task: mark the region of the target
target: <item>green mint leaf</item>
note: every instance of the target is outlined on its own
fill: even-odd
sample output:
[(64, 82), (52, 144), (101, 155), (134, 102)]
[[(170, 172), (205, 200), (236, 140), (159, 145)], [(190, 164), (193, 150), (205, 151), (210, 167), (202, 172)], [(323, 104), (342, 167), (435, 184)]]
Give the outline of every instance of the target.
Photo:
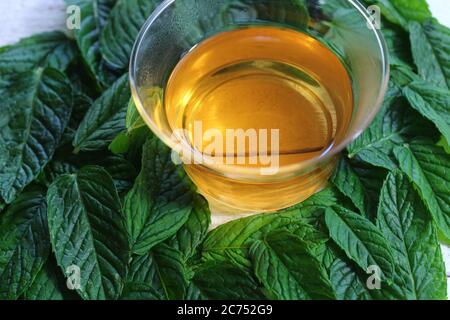
[(408, 21), (416, 21), (421, 22), (427, 19), (432, 17), (432, 15), (427, 4), (426, 0), (378, 0), (376, 5), (379, 5), (384, 16), (391, 22), (400, 25), (406, 29), (408, 28)]
[(118, 0), (111, 13), (110, 18), (102, 31), (100, 39), (100, 49), (104, 58), (110, 66), (116, 69), (124, 69), (128, 67), (129, 60), (132, 48), (141, 27), (157, 6), (162, 1), (158, 0)]
[(111, 177), (104, 169), (94, 166), (89, 166), (82, 169), (76, 174), (59, 176), (50, 186), (47, 197), (48, 207), (48, 220), (52, 247), (59, 265), (65, 273), (72, 267), (78, 267), (80, 271), (80, 288), (78, 292), (84, 299), (118, 299), (122, 289), (129, 255), (125, 226), (124, 228), (120, 201)]
[(6, 212), (0, 216), (0, 299), (18, 299), (30, 286), (44, 264), (50, 252), (49, 238), (47, 224), (47, 207), (45, 199), (45, 190), (40, 190), (33, 191), (28, 191), (23, 193), (11, 204)]
[(45, 69), (37, 69), (29, 72), (14, 74), (7, 77), (0, 78), (0, 95), (2, 99), (0, 106), (1, 119), (0, 126), (0, 195), (7, 203), (11, 203), (17, 195), (31, 182), (36, 178), (44, 167), (51, 159), (59, 143), (70, 117), (72, 106), (72, 90), (70, 84), (65, 76), (55, 69), (49, 68)]
[(100, 50), (100, 38), (102, 30), (116, 1), (117, 0), (64, 0), (69, 5), (75, 5), (80, 8), (81, 20), (80, 29), (75, 29), (74, 32), (76, 41), (81, 52), (81, 54), (88, 67), (91, 74), (98, 81), (101, 86), (106, 87), (114, 81), (115, 75), (107, 67), (102, 57)]
[(377, 299), (373, 295), (374, 291), (368, 289), (367, 282), (370, 275), (361, 271), (359, 268), (345, 258), (337, 258), (333, 263), (330, 269), (330, 280), (332, 283), (336, 296), (338, 300), (368, 300)]
[(128, 75), (126, 74), (119, 79), (95, 101), (91, 108), (87, 112), (76, 133), (73, 143), (76, 151), (94, 151), (106, 148), (121, 131), (125, 130), (125, 120), (128, 103), (131, 95), (128, 80)]
[(174, 235), (187, 221), (193, 209), (193, 201), (196, 194), (185, 172), (171, 161), (171, 150), (158, 139), (152, 136), (143, 148), (142, 170), (135, 183), (133, 188), (126, 197), (124, 207), (126, 218), (126, 223), (133, 253), (141, 255), (147, 253), (152, 247)]
[(450, 180), (449, 170), (450, 166), (450, 156), (441, 148), (435, 145), (433, 142), (425, 140), (415, 140), (407, 146), (399, 147), (395, 149), (395, 154), (399, 161), (401, 170), (405, 173), (418, 189), (422, 198), (438, 227), (443, 232), (446, 237), (450, 237), (450, 194), (449, 190)]
[(447, 140), (450, 141), (450, 90), (440, 88), (429, 84), (423, 81), (418, 81), (410, 84), (407, 87), (403, 88), (403, 93), (412, 107), (425, 117), (432, 121)]
[(150, 252), (144, 255), (134, 257), (128, 271), (127, 282), (134, 285), (146, 285), (150, 286), (158, 299), (167, 300), (180, 300), (184, 298), (187, 286), (186, 267), (181, 252), (164, 244), (159, 244), (153, 248)]
[(54, 260), (49, 258), (36, 276), (32, 284), (24, 294), (25, 299), (30, 300), (75, 300), (79, 298), (75, 291), (71, 291), (68, 289), (66, 281), (61, 271)]
[(342, 156), (331, 178), (331, 180), (335, 186), (344, 194), (349, 198), (350, 198), (357, 209), (370, 220), (376, 215), (376, 212), (380, 190), (386, 175), (385, 170), (378, 168), (366, 165), (362, 162), (355, 159), (349, 160)]
[(134, 283), (130, 282), (125, 284), (122, 295), (121, 300), (160, 300), (160, 298), (158, 294), (150, 285), (142, 283)]
[[(299, 229), (299, 225), (307, 225), (307, 217), (313, 215), (323, 215), (325, 209), (313, 206), (293, 210), (271, 214), (262, 214), (236, 220), (220, 226), (209, 233), (203, 244), (202, 258), (206, 261), (229, 261), (243, 268), (251, 268), (251, 262), (248, 257), (248, 251), (254, 241), (263, 239), (265, 235), (273, 231), (284, 228), (295, 228)], [(307, 241), (315, 238), (310, 234), (319, 232), (314, 228), (304, 229), (298, 230), (299, 235), (306, 230), (311, 231), (302, 235), (302, 239)], [(316, 241), (308, 241), (313, 243)]]
[(194, 256), (198, 248), (202, 243), (206, 236), (211, 222), (211, 213), (207, 202), (201, 195), (195, 195), (193, 202), (193, 207), (187, 221), (177, 232), (174, 236), (167, 240), (167, 244), (178, 250), (183, 254), (185, 261)]
[(416, 136), (418, 132), (424, 132), (427, 134), (433, 133), (433, 129), (428, 130), (429, 125), (416, 113), (412, 111), (407, 102), (402, 96), (399, 88), (395, 86), (391, 86), (388, 92), (384, 103), (381, 110), (369, 128), (362, 133), (362, 135), (349, 145), (348, 149), (349, 157), (352, 158), (356, 156), (360, 159), (373, 165), (391, 170), (397, 169), (397, 163), (393, 152), (394, 148), (408, 142), (410, 138)]
[(200, 289), (202, 296), (212, 300), (264, 300), (265, 298), (258, 284), (251, 274), (236, 266), (226, 262), (208, 262), (204, 264), (197, 270), (193, 279), (194, 284)]
[(298, 237), (285, 231), (277, 231), (269, 234), (262, 240), (255, 241), (250, 249), (250, 255), (252, 259), (255, 272), (257, 277), (267, 290), (279, 299), (285, 300), (334, 299), (334, 294), (329, 280), (325, 270), (321, 265), (320, 261), (310, 252), (307, 244)]
[(390, 244), (396, 259), (395, 270), (392, 287), (399, 297), (406, 299), (421, 300), (446, 299), (447, 294), (445, 268), (440, 247), (434, 226), (417, 192), (405, 176), (399, 173), (391, 173), (383, 186), (377, 220), (378, 226)]
[(38, 67), (51, 67), (65, 72), (68, 67), (76, 58), (78, 54), (76, 45), (73, 41), (69, 39), (61, 32), (49, 32), (35, 35), (31, 37), (23, 39), (16, 44), (0, 48), (0, 74), (26, 72)]
[(366, 272), (370, 266), (378, 266), (383, 273), (382, 280), (388, 280), (392, 279), (394, 270), (394, 258), (389, 244), (379, 230), (367, 219), (342, 207), (335, 207), (327, 209), (325, 216), (325, 221), (330, 233), (331, 238), (337, 243), (342, 250)]
[(416, 23), (410, 23), (409, 26), (410, 38), (412, 51), (415, 63), (417, 65), (419, 73), (424, 79), (438, 86), (445, 88), (450, 89), (450, 29), (440, 24), (433, 20), (428, 20), (422, 24)]

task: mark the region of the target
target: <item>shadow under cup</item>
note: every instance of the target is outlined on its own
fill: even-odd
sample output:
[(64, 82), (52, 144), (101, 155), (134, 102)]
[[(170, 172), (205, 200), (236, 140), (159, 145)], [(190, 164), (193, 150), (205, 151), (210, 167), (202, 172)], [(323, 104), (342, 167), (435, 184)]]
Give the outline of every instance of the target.
[[(380, 108), (387, 87), (389, 72), (386, 47), (380, 33), (373, 24), (373, 16), (357, 1), (304, 1), (306, 5), (298, 5), (303, 1), (284, 0), (167, 0), (160, 5), (146, 23), (140, 33), (132, 53), (130, 75), (134, 102), (141, 116), (154, 133), (173, 150), (188, 149), (194, 154), (195, 164), (184, 164), (187, 173), (208, 201), (213, 211), (230, 214), (276, 211), (301, 202), (325, 186), (334, 169), (340, 152), (360, 134), (371, 122)], [(255, 27), (269, 26), (286, 28), (299, 31), (312, 37), (338, 56), (350, 77), (352, 95), (350, 105), (352, 112), (342, 132), (337, 132), (333, 142), (327, 150), (316, 157), (304, 161), (280, 163), (276, 174), (269, 175), (261, 174), (261, 170), (255, 167), (231, 165), (215, 162), (213, 158), (201, 153), (176, 134), (173, 122), (169, 119), (165, 96), (167, 85), (172, 72), (183, 57), (191, 51), (193, 47), (218, 34), (228, 31)], [(301, 51), (305, 65), (317, 63), (317, 52)], [(333, 94), (335, 86), (341, 86), (330, 78), (327, 89)], [(330, 71), (318, 76), (323, 78), (332, 77), (333, 70), (330, 63)], [(321, 70), (327, 70), (325, 58), (324, 65)]]

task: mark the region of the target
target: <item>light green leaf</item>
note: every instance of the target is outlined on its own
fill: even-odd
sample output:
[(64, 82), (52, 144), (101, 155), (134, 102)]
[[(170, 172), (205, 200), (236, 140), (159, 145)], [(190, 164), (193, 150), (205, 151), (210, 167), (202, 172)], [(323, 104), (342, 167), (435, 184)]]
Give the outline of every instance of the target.
[(381, 8), (383, 15), (391, 22), (400, 25), (406, 29), (408, 25), (408, 21), (417, 21), (421, 22), (432, 16), (427, 3), (426, 0), (378, 0), (377, 3)]
[(312, 255), (307, 244), (298, 237), (285, 231), (275, 231), (264, 237), (264, 240), (258, 240), (254, 242), (250, 250), (250, 255), (252, 259), (256, 276), (263, 284), (266, 289), (279, 299), (285, 300), (326, 299), (333, 299), (334, 295), (331, 285), (325, 270), (316, 257)]
[(108, 173), (100, 167), (89, 166), (82, 169), (76, 174), (59, 176), (52, 184), (49, 189), (47, 198), (48, 204), (48, 221), (52, 246), (59, 266), (65, 271), (70, 267), (77, 266), (80, 271), (80, 288), (77, 292), (85, 299), (114, 299), (118, 298), (122, 290), (129, 255), (126, 234), (121, 213), (121, 204), (112, 180)]
[(203, 296), (212, 300), (261, 300), (265, 299), (260, 287), (251, 274), (236, 266), (226, 262), (208, 262), (204, 264), (197, 270), (193, 279), (194, 284), (199, 288)]
[(158, 299), (169, 300), (180, 300), (184, 298), (187, 286), (186, 267), (184, 263), (182, 254), (177, 250), (170, 247), (165, 244), (159, 244), (153, 248), (150, 252), (144, 255), (134, 257), (130, 266), (127, 278), (127, 283), (131, 283), (134, 285), (145, 285), (150, 286)]
[(138, 34), (142, 26), (157, 6), (162, 1), (158, 0), (118, 0), (116, 5), (112, 10), (110, 18), (101, 34), (100, 45), (102, 55), (109, 65), (116, 69), (123, 69), (127, 68), (132, 48)]
[(443, 88), (450, 89), (450, 29), (449, 29), (433, 20), (428, 20), (422, 24), (416, 23), (410, 23), (409, 28), (411, 45), (414, 61), (418, 68), (419, 73), (423, 78), (432, 83)]
[(60, 32), (50, 32), (35, 35), (31, 37), (23, 39), (16, 44), (0, 48), (0, 74), (11, 73), (19, 73), (29, 71), (38, 67), (51, 67), (63, 71), (74, 61), (78, 53), (75, 43)]
[(76, 151), (93, 151), (106, 148), (121, 131), (125, 130), (125, 120), (127, 107), (131, 94), (128, 82), (128, 75), (126, 74), (119, 79), (96, 100), (85, 116), (76, 133), (73, 143)]
[(325, 216), (326, 224), (329, 230), (331, 238), (338, 244), (340, 248), (344, 250), (348, 257), (354, 261), (366, 272), (370, 266), (378, 266), (383, 273), (382, 280), (388, 280), (392, 279), (394, 270), (394, 258), (390, 246), (379, 230), (367, 219), (342, 207), (334, 207), (327, 209)]
[(50, 252), (50, 248), (47, 224), (47, 207), (45, 199), (45, 190), (38, 190), (24, 192), (11, 204), (6, 212), (0, 216), (0, 299), (18, 299), (29, 287), (47, 259)]
[(37, 177), (46, 164), (50, 161), (59, 143), (70, 117), (72, 106), (72, 90), (70, 84), (65, 76), (55, 69), (37, 69), (29, 72), (14, 74), (10, 76), (0, 78), (0, 94), (1, 98), (0, 107), (0, 195), (7, 203), (11, 203), (19, 192)]
[(174, 235), (184, 224), (188, 220), (192, 210), (194, 197), (196, 193), (185, 172), (171, 162), (171, 150), (156, 138), (152, 136), (144, 146), (141, 172), (137, 179), (133, 188), (126, 197), (124, 207), (126, 218), (126, 224), (133, 253), (141, 255), (147, 253), (152, 247)]
[(433, 142), (425, 140), (415, 140), (407, 146), (399, 147), (395, 149), (395, 154), (400, 164), (401, 169), (417, 187), (423, 200), (436, 223), (439, 229), (443, 232), (446, 237), (450, 237), (450, 187), (450, 156), (441, 148), (435, 145)]
[(445, 299), (447, 294), (445, 268), (435, 229), (426, 209), (423, 205), (419, 196), (405, 176), (399, 173), (390, 173), (383, 187), (377, 220), (380, 229), (392, 247), (396, 259), (394, 280), (392, 287), (399, 298), (410, 300), (422, 300)]

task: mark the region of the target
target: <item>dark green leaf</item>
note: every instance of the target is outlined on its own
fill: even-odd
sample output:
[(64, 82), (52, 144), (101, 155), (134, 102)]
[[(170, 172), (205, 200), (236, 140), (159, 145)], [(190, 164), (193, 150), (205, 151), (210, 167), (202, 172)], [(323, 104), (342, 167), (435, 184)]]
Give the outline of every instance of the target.
[(346, 259), (337, 258), (331, 266), (330, 275), (330, 279), (333, 285), (337, 299), (340, 300), (372, 300), (373, 291), (368, 289), (366, 281), (370, 275), (364, 273), (356, 266)]
[(417, 140), (412, 142), (407, 146), (399, 147), (395, 149), (395, 154), (399, 161), (401, 169), (417, 187), (423, 200), (436, 223), (439, 229), (443, 232), (446, 237), (450, 237), (450, 194), (449, 190), (450, 180), (450, 156), (442, 148), (435, 146), (433, 142), (424, 140)]
[[(284, 228), (292, 228), (307, 224), (303, 219), (312, 214), (319, 214), (323, 215), (324, 209), (312, 206), (278, 213), (257, 215), (233, 221), (223, 225), (210, 232), (203, 244), (203, 259), (217, 261), (230, 261), (244, 268), (251, 268), (251, 262), (248, 257), (248, 251), (253, 242), (257, 240), (262, 240), (266, 235), (272, 231)], [(317, 233), (316, 229), (310, 227), (309, 231)], [(303, 234), (303, 240), (310, 241), (305, 237), (309, 234)], [(315, 238), (311, 237), (311, 240)]]
[(0, 216), (0, 299), (16, 299), (24, 293), (32, 283), (47, 259), (50, 249), (49, 239), (47, 225), (47, 207), (45, 199), (45, 190), (26, 191), (21, 195), (11, 204), (6, 212)]
[(73, 41), (68, 39), (63, 33), (57, 32), (49, 32), (35, 35), (31, 37), (23, 39), (17, 44), (0, 48), (0, 74), (11, 73), (19, 73), (29, 71), (38, 67), (51, 67), (63, 71), (74, 61), (77, 55), (77, 50), (76, 45)]
[(116, 69), (123, 69), (127, 68), (132, 48), (138, 34), (142, 26), (153, 11), (161, 1), (159, 0), (118, 0), (116, 5), (112, 11), (111, 16), (101, 34), (100, 45), (102, 55), (109, 65)]
[(193, 280), (195, 285), (199, 288), (203, 296), (209, 299), (216, 300), (260, 300), (265, 299), (258, 284), (249, 273), (231, 264), (224, 262), (208, 262), (204, 264), (197, 270)]
[(198, 195), (194, 199), (193, 208), (186, 223), (182, 226), (172, 238), (168, 239), (167, 243), (171, 246), (182, 252), (185, 260), (187, 260), (195, 254), (197, 249), (203, 241), (206, 236), (211, 220), (211, 213), (207, 201), (202, 196)]
[(128, 80), (128, 75), (126, 74), (116, 81), (109, 89), (104, 92), (100, 98), (96, 100), (85, 116), (76, 133), (73, 144), (77, 151), (93, 151), (106, 148), (121, 131), (125, 130), (125, 119), (129, 100), (131, 95)]
[(158, 299), (171, 300), (179, 300), (184, 298), (187, 286), (186, 271), (186, 267), (183, 261), (183, 257), (179, 251), (164, 244), (159, 244), (153, 248), (150, 252), (144, 255), (134, 257), (132, 262), (129, 268), (129, 272), (127, 278), (127, 283), (132, 283), (135, 285), (146, 285), (152, 288)]
[(0, 105), (0, 195), (7, 203), (11, 203), (19, 192), (37, 177), (44, 167), (52, 157), (59, 143), (70, 117), (72, 106), (72, 92), (70, 84), (65, 76), (57, 70), (48, 68), (12, 75), (2, 82), (6, 78), (0, 78), (0, 94), (2, 98)]
[(41, 269), (34, 280), (32, 284), (24, 294), (26, 300), (74, 300), (79, 298), (75, 291), (70, 291), (67, 286), (65, 278), (53, 259), (49, 259)]
[(188, 219), (192, 210), (195, 191), (185, 172), (171, 161), (171, 150), (156, 138), (150, 138), (144, 147), (141, 173), (138, 177), (133, 188), (126, 197), (124, 206), (127, 227), (133, 252), (141, 255), (147, 253), (152, 247), (174, 235)]
[(68, 5), (75, 5), (80, 8), (81, 20), (80, 29), (75, 29), (75, 37), (82, 56), (88, 66), (93, 77), (95, 77), (102, 86), (107, 86), (112, 82), (115, 77), (111, 71), (106, 66), (100, 51), (100, 35), (110, 11), (117, 0), (65, 0)]
[(367, 219), (357, 214), (340, 207), (336, 207), (327, 209), (325, 217), (326, 224), (329, 230), (331, 238), (346, 252), (347, 256), (357, 263), (366, 272), (370, 266), (378, 266), (381, 270), (384, 276), (383, 280), (388, 280), (392, 278), (394, 269), (394, 258), (390, 246), (379, 230)]
[(409, 26), (411, 46), (415, 64), (417, 65), (419, 73), (424, 79), (438, 86), (445, 88), (450, 89), (450, 29), (449, 29), (433, 20), (429, 20), (422, 24), (416, 23), (411, 23)]
[(435, 229), (426, 209), (423, 205), (419, 196), (405, 176), (398, 173), (390, 173), (383, 187), (377, 220), (380, 229), (392, 247), (396, 259), (394, 283), (392, 287), (399, 297), (407, 300), (416, 299), (422, 300), (445, 299), (447, 294), (445, 268)]
[(393, 151), (395, 147), (400, 146), (407, 142), (419, 132), (423, 132), (427, 135), (433, 133), (433, 129), (428, 130), (428, 125), (424, 121), (422, 117), (412, 110), (402, 96), (398, 88), (394, 86), (390, 88), (382, 108), (370, 127), (348, 147), (349, 157), (352, 158), (357, 155), (360, 159), (370, 164), (392, 170), (397, 168), (397, 164)]
[(403, 88), (403, 92), (412, 107), (435, 124), (445, 138), (450, 142), (450, 91), (446, 89), (442, 89), (438, 87), (429, 84), (423, 81), (418, 82), (414, 82)]
[(325, 270), (321, 265), (319, 261), (310, 251), (306, 242), (303, 242), (300, 238), (285, 231), (277, 231), (271, 233), (264, 237), (264, 240), (258, 240), (254, 242), (250, 250), (250, 255), (252, 258), (255, 274), (267, 290), (279, 299), (287, 300), (324, 299), (334, 299), (334, 294), (331, 285)]
[(108, 173), (99, 167), (92, 166), (83, 168), (76, 174), (59, 176), (49, 188), (47, 199), (48, 203), (48, 219), (52, 246), (59, 266), (65, 271), (72, 266), (80, 267), (80, 287), (79, 294), (86, 299), (117, 299), (122, 291), (128, 257), (128, 245), (118, 196), (112, 180)]
[(149, 285), (141, 283), (134, 283), (130, 282), (125, 284), (121, 298), (121, 300), (159, 300), (160, 298), (157, 292)]

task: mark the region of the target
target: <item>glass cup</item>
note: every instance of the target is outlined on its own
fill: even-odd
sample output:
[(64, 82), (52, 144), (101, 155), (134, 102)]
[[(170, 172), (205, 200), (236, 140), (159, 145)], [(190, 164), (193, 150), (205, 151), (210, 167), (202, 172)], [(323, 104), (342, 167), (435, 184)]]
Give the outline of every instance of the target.
[[(379, 110), (387, 88), (389, 73), (388, 55), (384, 41), (370, 13), (357, 1), (328, 0), (316, 1), (305, 0), (306, 8), (294, 4), (304, 1), (290, 0), (165, 0), (153, 13), (143, 27), (134, 46), (130, 66), (130, 74), (133, 98), (140, 115), (155, 134), (167, 145), (185, 158), (187, 149), (196, 161), (184, 162), (184, 169), (201, 192), (207, 199), (213, 211), (229, 214), (237, 214), (275, 211), (301, 202), (325, 186), (336, 164), (340, 152), (367, 128)], [(353, 112), (344, 131), (336, 134), (333, 144), (324, 152), (316, 157), (298, 162), (280, 163), (275, 174), (264, 174), (256, 167), (231, 165), (217, 161), (209, 155), (204, 154), (186, 142), (176, 131), (168, 117), (165, 98), (165, 91), (170, 75), (180, 60), (197, 45), (207, 39), (222, 32), (243, 28), (251, 28), (256, 26), (276, 26), (296, 30), (309, 35), (329, 48), (339, 57), (351, 78)], [(313, 65), (316, 57), (313, 52), (305, 52), (305, 63)], [(325, 78), (332, 75), (324, 73)]]

